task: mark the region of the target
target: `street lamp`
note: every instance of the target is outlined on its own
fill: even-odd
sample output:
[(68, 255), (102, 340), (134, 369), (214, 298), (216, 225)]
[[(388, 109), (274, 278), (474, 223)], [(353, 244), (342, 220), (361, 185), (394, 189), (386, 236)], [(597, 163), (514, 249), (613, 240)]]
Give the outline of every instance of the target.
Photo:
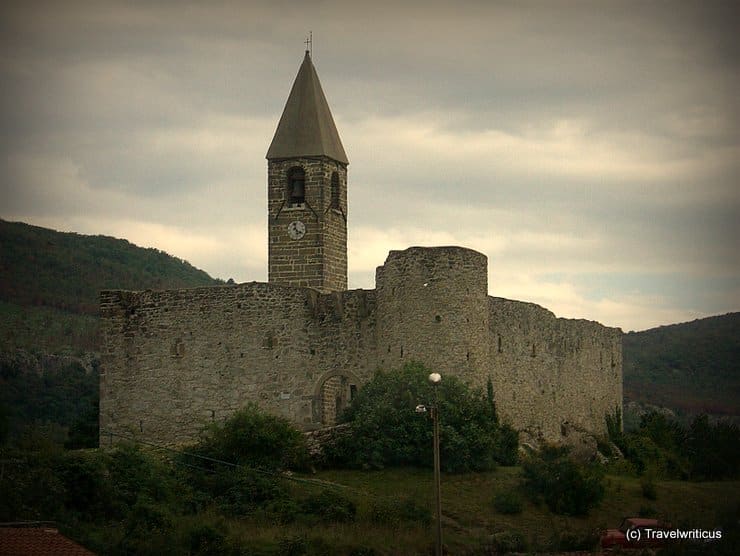
[(441, 381), (441, 375), (438, 373), (431, 373), (428, 378), (433, 387), (434, 395), (434, 404), (431, 410), (431, 414), (433, 421), (434, 472), (436, 510), (436, 556), (442, 556), (442, 540), (441, 517), (441, 493), (439, 427), (438, 387)]

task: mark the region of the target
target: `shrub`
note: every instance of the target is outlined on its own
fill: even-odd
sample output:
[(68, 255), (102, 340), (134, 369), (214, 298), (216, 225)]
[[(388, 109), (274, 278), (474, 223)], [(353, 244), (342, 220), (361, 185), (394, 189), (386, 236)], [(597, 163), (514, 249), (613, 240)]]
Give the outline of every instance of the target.
[[(306, 467), (308, 460), (308, 453), (304, 436), (286, 419), (265, 413), (254, 404), (252, 402), (223, 423), (217, 423), (206, 429), (200, 442), (189, 450), (197, 455), (245, 466), (268, 470), (298, 469)], [(220, 468), (219, 463), (198, 459), (196, 464), (202, 467)]]
[(523, 506), (521, 498), (515, 491), (503, 491), (495, 495), (493, 505), (497, 512), (503, 514), (517, 514), (521, 513)]
[(657, 500), (657, 491), (655, 479), (655, 473), (651, 468), (642, 477), (640, 482), (642, 495), (647, 499), (652, 501)]
[(614, 416), (607, 416), (606, 420), (610, 438), (621, 450), (626, 458), (637, 473), (642, 475), (650, 467), (656, 474), (680, 479), (711, 480), (740, 477), (740, 428), (734, 424), (722, 421), (712, 424), (706, 415), (697, 416), (688, 428), (662, 414), (655, 412), (647, 413), (641, 417), (639, 427), (636, 431), (624, 433), (619, 430), (621, 416), (617, 410)]
[(125, 534), (118, 547), (124, 554), (135, 554), (152, 555), (166, 553), (177, 543), (174, 538), (173, 525), (175, 520), (166, 507), (156, 503), (145, 496), (141, 496), (137, 502), (129, 510), (123, 523)]
[(657, 517), (657, 510), (652, 506), (643, 505), (639, 507), (638, 513), (638, 517), (645, 518), (653, 518)]
[(294, 522), (299, 518), (303, 511), (303, 507), (295, 499), (286, 497), (287, 498), (278, 498), (266, 504), (262, 509), (261, 513), (256, 513), (255, 515), (271, 523), (279, 525), (289, 524)]
[[(405, 465), (428, 467), (432, 466), (432, 427), (428, 413), (420, 414), (415, 411), (417, 405), (434, 405), (434, 391), (428, 380), (429, 371), (418, 363), (410, 363), (398, 371), (377, 374), (359, 393), (342, 417), (350, 426), (350, 432), (328, 448), (327, 456), (330, 462), (351, 467), (382, 468), (386, 466)], [(450, 472), (461, 472), (493, 469), (497, 462), (509, 464), (516, 461), (517, 435), (511, 427), (499, 425), (494, 406), (488, 396), (472, 391), (455, 377), (445, 377), (438, 387), (438, 403), (440, 410), (440, 431), (441, 463), (444, 470)]]
[(58, 460), (54, 466), (54, 471), (64, 485), (64, 495), (62, 499), (66, 509), (79, 514), (87, 520), (92, 521), (99, 521), (112, 513), (113, 509), (112, 489), (107, 477), (107, 458), (97, 452), (66, 452)]
[(286, 538), (280, 540), (278, 548), (278, 556), (331, 556), (334, 552), (325, 540), (319, 537), (311, 538), (303, 536), (295, 536)]
[(498, 428), (495, 434), (494, 451), (496, 461), (504, 466), (513, 466), (517, 464), (519, 460), (518, 451), (519, 444), (518, 433), (512, 426), (507, 423), (501, 423)]
[(420, 505), (412, 499), (405, 499), (401, 500), (387, 500), (377, 501), (372, 505), (370, 518), (373, 523), (384, 525), (396, 528), (408, 523), (416, 523), (423, 526), (428, 526), (432, 520), (429, 508)]
[(54, 466), (58, 460), (60, 454), (47, 454), (43, 452), (26, 452), (12, 448), (5, 448), (0, 451), (0, 458), (3, 462), (0, 474), (0, 521), (16, 521), (20, 515), (25, 519), (42, 519), (57, 518), (63, 515), (64, 510), (63, 503), (66, 493), (63, 482), (54, 471)]
[(737, 425), (727, 422), (719, 422), (712, 425), (705, 414), (695, 418), (689, 428), (687, 435), (687, 454), (691, 464), (692, 478), (700, 480), (713, 480), (727, 478), (735, 478), (740, 476), (740, 429)]
[(567, 529), (554, 533), (547, 546), (548, 551), (559, 552), (586, 551), (591, 551), (598, 545), (600, 537), (599, 532), (591, 530), (576, 532)]
[(361, 547), (356, 547), (350, 550), (349, 556), (376, 556), (376, 552), (373, 548), (360, 546)]
[(553, 513), (568, 515), (586, 515), (591, 508), (599, 504), (604, 495), (603, 477), (600, 470), (594, 465), (579, 464), (569, 459), (567, 447), (545, 447), (539, 455), (531, 456), (525, 460), (522, 467), (525, 490), (535, 503), (543, 500)]
[(493, 551), (494, 554), (504, 554), (514, 552), (526, 552), (528, 548), (525, 536), (519, 531), (511, 530), (513, 531), (500, 532), (493, 535), (489, 539), (487, 548)]
[(277, 478), (260, 474), (251, 469), (243, 469), (230, 470), (206, 477), (206, 481), (201, 483), (210, 494), (215, 497), (217, 503), (224, 513), (231, 516), (246, 516), (271, 502), (287, 497), (287, 489)]
[(354, 522), (356, 515), (356, 506), (353, 501), (335, 490), (326, 489), (318, 494), (311, 496), (304, 500), (302, 506), (304, 513), (318, 517), (321, 521), (330, 522)]
[(160, 460), (132, 445), (122, 444), (107, 455), (107, 475), (111, 490), (112, 504), (109, 517), (119, 517), (124, 515), (126, 511), (137, 503), (142, 496), (155, 502), (170, 505), (174, 507), (186, 502), (191, 494), (187, 484), (178, 481), (176, 476), (171, 468)]
[(188, 554), (203, 556), (221, 556), (228, 553), (229, 549), (224, 532), (220, 528), (208, 523), (199, 523), (192, 527), (187, 533)]

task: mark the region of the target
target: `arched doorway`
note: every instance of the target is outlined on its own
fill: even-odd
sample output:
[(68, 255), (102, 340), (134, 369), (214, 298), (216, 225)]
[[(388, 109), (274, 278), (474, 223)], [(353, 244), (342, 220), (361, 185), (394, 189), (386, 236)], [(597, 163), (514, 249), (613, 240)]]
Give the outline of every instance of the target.
[(330, 371), (322, 376), (318, 382), (314, 393), (313, 416), (314, 423), (324, 426), (331, 426), (337, 423), (337, 419), (354, 397), (359, 387), (359, 381), (355, 375), (346, 371)]

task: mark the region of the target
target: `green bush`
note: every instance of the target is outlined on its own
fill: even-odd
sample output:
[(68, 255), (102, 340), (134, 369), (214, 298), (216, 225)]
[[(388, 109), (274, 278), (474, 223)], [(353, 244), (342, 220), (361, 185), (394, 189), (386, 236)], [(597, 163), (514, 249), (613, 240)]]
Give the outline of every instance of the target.
[(89, 521), (99, 521), (113, 513), (113, 490), (108, 479), (108, 467), (109, 459), (99, 452), (66, 452), (60, 456), (53, 466), (54, 471), (64, 486), (64, 494), (62, 500), (66, 510), (77, 513), (81, 517)]
[(655, 472), (649, 468), (643, 476), (640, 481), (642, 496), (649, 500), (653, 501), (657, 500), (657, 492)]
[(312, 516), (316, 516), (319, 520), (326, 522), (336, 522), (346, 523), (355, 521), (357, 511), (355, 503), (350, 499), (335, 490), (327, 489), (319, 493), (311, 496), (304, 500), (302, 506), (304, 513)]
[[(200, 456), (239, 465), (267, 470), (301, 469), (306, 467), (308, 460), (308, 453), (304, 436), (286, 419), (268, 414), (259, 409), (255, 404), (251, 403), (222, 423), (215, 423), (207, 429), (199, 443), (188, 451)], [(194, 458), (187, 463), (223, 470), (222, 464), (202, 459)]]
[[(350, 467), (373, 468), (401, 465), (428, 467), (432, 466), (432, 424), (428, 413), (417, 413), (415, 409), (419, 404), (430, 408), (435, 402), (435, 393), (428, 381), (429, 370), (418, 363), (408, 363), (401, 370), (387, 373), (380, 372), (362, 389), (341, 418), (350, 425), (350, 432), (326, 450), (329, 463)], [(490, 470), (498, 463), (510, 464), (516, 461), (517, 435), (509, 426), (499, 424), (492, 399), (482, 393), (474, 392), (454, 377), (445, 377), (438, 387), (438, 403), (440, 410), (440, 440), (442, 469), (449, 472), (460, 472)]]
[(432, 520), (429, 508), (420, 505), (412, 499), (405, 499), (401, 500), (388, 500), (376, 501), (371, 508), (370, 519), (374, 524), (384, 525), (396, 528), (410, 523), (414, 523), (424, 526), (428, 526)]
[(495, 495), (493, 505), (498, 513), (511, 515), (512, 514), (518, 514), (522, 512), (523, 504), (520, 496), (515, 491), (504, 491)]
[(229, 554), (238, 554), (238, 552), (232, 549), (229, 545), (223, 528), (211, 523), (203, 522), (195, 524), (188, 529), (186, 536), (186, 542), (189, 555), (208, 556), (223, 556)]
[(598, 545), (600, 538), (599, 532), (592, 530), (577, 532), (566, 529), (553, 534), (548, 543), (547, 550), (554, 552), (591, 551)]
[(287, 489), (277, 477), (257, 473), (253, 470), (243, 469), (228, 470), (205, 478), (207, 480), (199, 482), (201, 486), (214, 497), (219, 507), (227, 516), (246, 516), (271, 502), (283, 499), (288, 496)]
[(713, 480), (740, 477), (740, 428), (735, 424), (722, 421), (712, 425), (705, 414), (695, 418), (691, 424), (687, 433), (687, 445), (686, 450), (691, 466), (691, 475), (693, 479), (702, 480)]
[(529, 457), (523, 462), (522, 470), (525, 490), (535, 503), (543, 500), (553, 513), (568, 515), (586, 515), (590, 509), (599, 504), (604, 495), (603, 476), (601, 470), (594, 465), (579, 464), (568, 458), (568, 449), (563, 447), (544, 447), (540, 454)]
[(3, 448), (0, 452), (2, 462), (2, 473), (0, 473), (0, 521), (35, 520), (59, 519), (64, 514), (64, 501), (66, 493), (63, 481), (53, 469), (61, 456), (57, 453), (47, 453), (40, 451), (24, 451), (13, 448)]
[(527, 542), (525, 536), (519, 531), (512, 530), (493, 534), (490, 537), (486, 548), (496, 554), (503, 554), (515, 552), (526, 552), (528, 548)]
[(285, 538), (280, 540), (278, 546), (278, 556), (331, 556), (334, 552), (325, 540), (319, 537), (311, 538), (304, 536), (295, 536)]
[(640, 418), (639, 429), (625, 434), (621, 430), (620, 412), (616, 411), (614, 416), (605, 416), (610, 439), (619, 447), (626, 459), (638, 474), (643, 474), (650, 468), (659, 476), (681, 479), (707, 480), (732, 479), (740, 476), (740, 428), (733, 423), (722, 421), (712, 424), (706, 415), (696, 416), (688, 428), (662, 414), (655, 412), (647, 413)]
[(293, 498), (285, 497), (283, 498), (278, 498), (264, 505), (264, 507), (254, 514), (256, 518), (275, 524), (282, 525), (292, 523), (298, 520), (303, 514), (303, 506)]
[(172, 507), (172, 511), (180, 511), (180, 507), (187, 503), (192, 494), (188, 484), (180, 480), (169, 465), (132, 445), (122, 444), (110, 452), (105, 454), (108, 481), (112, 490), (110, 496), (113, 501), (109, 517), (120, 517), (143, 497), (159, 504)]

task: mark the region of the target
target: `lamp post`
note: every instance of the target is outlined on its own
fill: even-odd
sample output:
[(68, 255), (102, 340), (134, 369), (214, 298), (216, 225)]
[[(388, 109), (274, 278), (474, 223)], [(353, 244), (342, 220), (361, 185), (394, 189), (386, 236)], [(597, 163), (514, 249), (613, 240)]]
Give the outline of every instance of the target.
[(436, 556), (442, 556), (442, 539), (441, 516), (441, 493), (439, 427), (438, 387), (441, 380), (441, 375), (437, 373), (433, 373), (429, 375), (428, 379), (433, 386), (434, 396), (434, 405), (431, 409), (431, 414), (433, 422), (433, 435), (434, 469), (435, 498), (436, 506)]

